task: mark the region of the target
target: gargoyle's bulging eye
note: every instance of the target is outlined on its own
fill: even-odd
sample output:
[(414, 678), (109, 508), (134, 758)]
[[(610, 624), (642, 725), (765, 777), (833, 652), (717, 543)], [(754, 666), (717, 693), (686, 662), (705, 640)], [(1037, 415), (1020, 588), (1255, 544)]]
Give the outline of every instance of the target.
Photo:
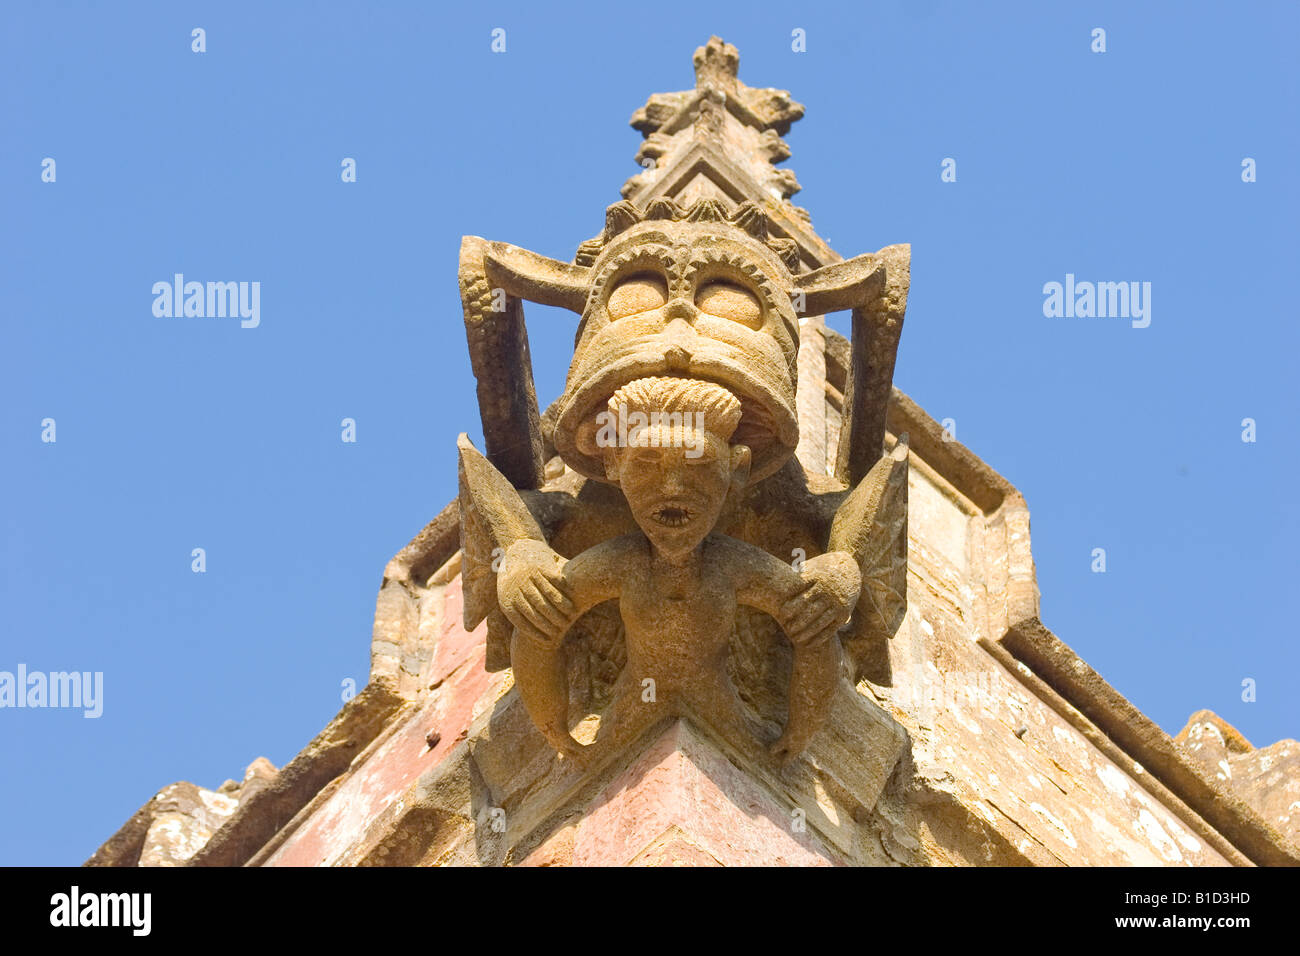
[(730, 319), (741, 323), (752, 329), (761, 328), (763, 321), (763, 312), (761, 304), (754, 294), (738, 285), (723, 281), (708, 281), (697, 290), (695, 302), (699, 310), (710, 315)]
[(611, 321), (662, 307), (667, 301), (667, 284), (663, 278), (648, 274), (633, 276), (620, 282), (607, 299), (607, 310)]

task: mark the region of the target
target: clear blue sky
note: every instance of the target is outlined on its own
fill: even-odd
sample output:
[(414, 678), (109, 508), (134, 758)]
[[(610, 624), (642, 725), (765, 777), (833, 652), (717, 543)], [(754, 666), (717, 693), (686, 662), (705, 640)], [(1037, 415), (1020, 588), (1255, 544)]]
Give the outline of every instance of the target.
[[(714, 32), (738, 46), (746, 83), (787, 88), (809, 111), (787, 137), (815, 228), (845, 256), (910, 241), (914, 279), (895, 382), (1022, 490), (1030, 506), (1044, 622), (1171, 734), (1199, 707), (1215, 709), (1258, 745), (1300, 735), (1294, 595), (1300, 523), (1297, 388), (1298, 8), (1289, 3), (1037, 3), (705, 4), (155, 3), (43, 5), (9, 0), (0, 14), (0, 446), (3, 450), (0, 669), (103, 671), (104, 714), (0, 709), (0, 863), (80, 863), (161, 786), (183, 778), (213, 788), (261, 754), (282, 766), (338, 711), (343, 679), (365, 682), (373, 607), (384, 563), (455, 495), (455, 434), (480, 429), (454, 276), (460, 236), (474, 233), (566, 258), (600, 227), (641, 142), (626, 120), (650, 93), (691, 87), (691, 52)], [(154, 318), (152, 285), (179, 272), (192, 279), (260, 281), (262, 322)], [(1065, 278), (1152, 283), (1152, 322), (1044, 318), (1042, 286)], [(530, 334), (543, 402), (557, 395), (572, 345), (572, 317), (533, 308)], [(357, 159), (358, 182), (340, 182), (341, 158)], [(1107, 53), (1090, 52), (1092, 28), (1107, 30)], [(944, 157), (957, 159), (957, 183), (939, 181)], [(506, 29), (507, 53), (490, 52), (492, 28)], [(357, 443), (340, 441), (342, 418), (357, 420)], [(191, 28), (205, 28), (207, 53), (191, 52)], [(1242, 183), (1242, 158), (1256, 159), (1258, 182)], [(42, 419), (56, 419), (57, 443), (41, 443)], [(1095, 547), (1107, 549), (1107, 573), (1089, 570)], [(1257, 420), (1258, 442), (1241, 442), (1244, 417)], [(195, 547), (206, 548), (207, 573), (190, 571)], [(806, 30), (807, 53), (791, 52), (792, 29)], [(43, 158), (56, 159), (56, 182), (41, 182)], [(1257, 701), (1241, 701), (1246, 678), (1257, 680)]]

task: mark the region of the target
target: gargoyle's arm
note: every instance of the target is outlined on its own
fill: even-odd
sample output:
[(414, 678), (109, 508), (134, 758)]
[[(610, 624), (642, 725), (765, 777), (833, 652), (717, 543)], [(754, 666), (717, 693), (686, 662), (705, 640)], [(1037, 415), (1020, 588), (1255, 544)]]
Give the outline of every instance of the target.
[(717, 536), (715, 548), (732, 565), (738, 603), (759, 609), (773, 617), (793, 640), (799, 641), (820, 633), (823, 629), (815, 626), (824, 618), (839, 617), (833, 610), (842, 610), (845, 620), (858, 598), (861, 577), (856, 564), (850, 556), (842, 552), (832, 552), (804, 561), (800, 571), (759, 548), (724, 536)]
[(641, 535), (624, 535), (592, 546), (566, 562), (563, 569), (563, 579), (574, 603), (577, 617), (597, 605), (620, 596), (622, 584), (632, 564), (645, 551), (646, 543)]
[(800, 572), (759, 548), (730, 539), (719, 544), (719, 552), (736, 568), (737, 602), (766, 611), (780, 624), (794, 646), (789, 697), (789, 717), (781, 737), (769, 749), (781, 763), (788, 763), (803, 752), (818, 729), (826, 723), (839, 677), (842, 650), (834, 635), (857, 600), (860, 576), (856, 563), (844, 552), (830, 552), (805, 561)]
[(545, 567), (548, 560), (557, 568), (564, 593), (564, 601), (530, 613), (543, 615), (535, 620), (524, 618), (516, 622), (510, 645), (510, 661), (519, 695), (533, 722), (558, 751), (579, 760), (583, 747), (569, 733), (568, 688), (564, 638), (574, 621), (597, 603), (620, 596), (619, 581), (626, 574), (631, 553), (638, 545), (634, 536), (625, 536), (601, 543), (566, 561), (541, 542), (525, 539), (516, 543), (506, 555), (506, 567), (515, 561), (526, 567)]
[(712, 553), (706, 559), (726, 561), (731, 569), (738, 604), (758, 609), (780, 621), (782, 606), (809, 584), (792, 565), (782, 561), (761, 548), (725, 535), (715, 535), (710, 538)]

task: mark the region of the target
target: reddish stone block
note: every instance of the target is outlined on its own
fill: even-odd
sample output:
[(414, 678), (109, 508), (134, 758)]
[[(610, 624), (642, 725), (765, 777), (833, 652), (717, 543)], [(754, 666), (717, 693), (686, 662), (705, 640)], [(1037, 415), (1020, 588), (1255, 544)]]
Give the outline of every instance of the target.
[(652, 865), (715, 865), (734, 866), (835, 865), (837, 858), (801, 825), (800, 814), (781, 805), (754, 780), (735, 767), (715, 746), (678, 721), (623, 773), (607, 786), (578, 824), (573, 855), (573, 865), (595, 866)]
[[(426, 703), (376, 748), (364, 763), (352, 769), (337, 789), (270, 858), (267, 865), (303, 866), (330, 865), (350, 847), (361, 843), (369, 825), (424, 773), (439, 763), (467, 733), (477, 708), (493, 686), (493, 677), (483, 669), (486, 626), (467, 633), (459, 620), (459, 580), (447, 589), (455, 594), (446, 611), (457, 613), (449, 625), (445, 622), (432, 664), (441, 684)], [(430, 749), (428, 742), (431, 732), (438, 734), (436, 744)]]
[(430, 685), (439, 684), (455, 671), (468, 663), (477, 654), (481, 659), (485, 650), (487, 628), (486, 623), (482, 623), (472, 631), (466, 631), (463, 626), (463, 595), (460, 577), (447, 584), (443, 597), (444, 601), (441, 622), (441, 634), (425, 677)]
[(683, 867), (720, 867), (724, 864), (685, 837), (678, 828), (674, 826), (637, 857), (630, 865), (648, 867), (670, 866)]
[(577, 828), (573, 825), (568, 825), (556, 831), (517, 865), (528, 867), (569, 866), (573, 864), (573, 851)]

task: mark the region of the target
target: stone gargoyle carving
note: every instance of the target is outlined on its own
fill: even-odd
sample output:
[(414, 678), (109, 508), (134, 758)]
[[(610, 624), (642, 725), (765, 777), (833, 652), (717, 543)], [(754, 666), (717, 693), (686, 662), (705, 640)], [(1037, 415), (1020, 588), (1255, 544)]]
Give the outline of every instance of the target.
[[(462, 242), (460, 286), (484, 429), (486, 457), (460, 438), (460, 494), (466, 627), (488, 621), (489, 669), (511, 666), (520, 697), (534, 723), (561, 755), (578, 761), (624, 748), (666, 716), (687, 716), (743, 750), (760, 740), (781, 763), (797, 758), (820, 727), (842, 675), (887, 680), (880, 649), (905, 609), (907, 437), (885, 454), (885, 414), (907, 289), (908, 249), (902, 245), (802, 273), (795, 242), (771, 235), (761, 206), (703, 199), (687, 209), (660, 198), (643, 210), (627, 200), (609, 208), (603, 235), (582, 245), (572, 264), (471, 237)], [(853, 309), (853, 350), (835, 477), (806, 473), (793, 456), (799, 438), (795, 399), (800, 314), (815, 315)], [(581, 316), (564, 394), (543, 416), (537, 409), (521, 305), (523, 299), (567, 308)], [(599, 708), (599, 730), (577, 740), (574, 721)]]

